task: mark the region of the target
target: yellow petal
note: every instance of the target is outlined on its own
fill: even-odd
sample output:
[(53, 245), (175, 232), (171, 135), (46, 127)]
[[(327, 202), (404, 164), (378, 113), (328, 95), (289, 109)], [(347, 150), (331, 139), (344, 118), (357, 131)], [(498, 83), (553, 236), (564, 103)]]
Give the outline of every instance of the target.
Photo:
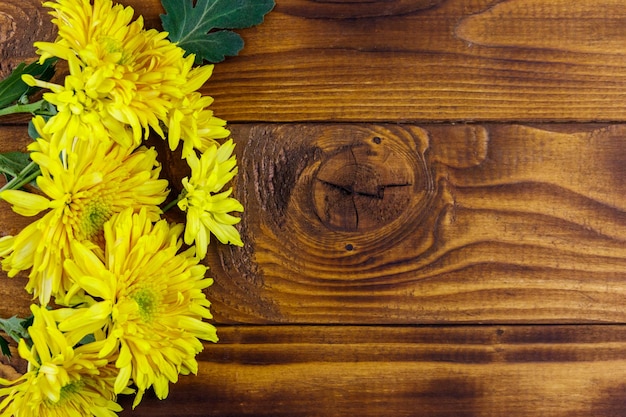
[(125, 390), (128, 385), (131, 374), (132, 368), (130, 365), (120, 369), (120, 371), (115, 381), (114, 390), (115, 393), (118, 394)]
[(211, 77), (214, 67), (213, 65), (205, 65), (203, 66), (197, 67), (190, 71), (190, 76), (185, 85), (186, 91), (193, 91), (197, 90)]
[(134, 400), (132, 405), (132, 409), (136, 409), (135, 408), (141, 401), (144, 394), (145, 390), (141, 389), (139, 389)]
[(1, 238), (0, 239), (0, 257), (7, 257), (9, 253), (13, 252), (13, 247), (15, 239), (15, 237), (13, 236), (5, 236)]
[(49, 208), (50, 202), (48, 199), (42, 196), (19, 190), (7, 190), (0, 192), (0, 198), (11, 204), (13, 211), (24, 216), (32, 216), (36, 215), (42, 211)]

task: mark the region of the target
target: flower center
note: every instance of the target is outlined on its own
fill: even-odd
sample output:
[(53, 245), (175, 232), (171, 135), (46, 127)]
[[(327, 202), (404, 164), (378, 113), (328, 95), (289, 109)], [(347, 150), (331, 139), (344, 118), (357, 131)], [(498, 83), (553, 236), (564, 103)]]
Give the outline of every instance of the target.
[(84, 238), (92, 240), (103, 228), (104, 223), (110, 218), (113, 213), (109, 205), (100, 200), (93, 200), (86, 204), (82, 211), (78, 226)]
[(67, 384), (61, 388), (60, 395), (60, 399), (61, 401), (68, 398), (69, 396), (82, 390), (85, 384), (82, 380), (76, 380)]
[(149, 323), (154, 319), (159, 309), (161, 298), (157, 292), (153, 289), (148, 287), (143, 287), (134, 292), (130, 297), (132, 299), (137, 303), (141, 319), (145, 322)]
[(48, 408), (53, 408), (61, 406), (67, 401), (71, 399), (75, 394), (80, 392), (84, 388), (85, 384), (82, 380), (75, 380), (61, 387), (59, 400), (57, 402), (53, 402), (49, 400), (46, 400), (45, 403)]
[(129, 62), (129, 57), (124, 48), (123, 43), (119, 40), (111, 37), (103, 36), (98, 39), (103, 48), (109, 55), (110, 62), (116, 63), (120, 65), (124, 65)]

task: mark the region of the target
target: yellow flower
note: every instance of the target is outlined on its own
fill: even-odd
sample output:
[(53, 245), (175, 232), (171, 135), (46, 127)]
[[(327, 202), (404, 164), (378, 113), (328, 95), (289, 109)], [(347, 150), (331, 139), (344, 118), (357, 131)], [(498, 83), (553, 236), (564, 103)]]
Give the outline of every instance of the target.
[(193, 152), (188, 155), (187, 161), (191, 169), (191, 177), (186, 177), (181, 181), (184, 187), (183, 196), (178, 203), (179, 208), (187, 213), (184, 241), (187, 245), (195, 242), (197, 256), (205, 258), (210, 239), (210, 233), (213, 233), (220, 242), (243, 246), (240, 236), (234, 225), (239, 222), (240, 218), (230, 215), (229, 212), (243, 212), (243, 207), (240, 202), (230, 196), (232, 188), (222, 192), (223, 187), (237, 174), (236, 157), (232, 154), (235, 146), (231, 139), (218, 147), (212, 144), (199, 158)]
[[(28, 361), (28, 370), (24, 375), (13, 381), (0, 379), (0, 397), (5, 397), (0, 404), (0, 417), (63, 417), (104, 416), (115, 417), (122, 409), (116, 402), (116, 395), (113, 389), (118, 371), (111, 363), (116, 357), (105, 357), (98, 355), (105, 341), (99, 340), (75, 347), (59, 329), (52, 312), (32, 304), (31, 309), (35, 320), (28, 331), (33, 343), (31, 348), (23, 338), (19, 344), (18, 351), (21, 357)], [(120, 391), (126, 394), (133, 392), (127, 387)], [(102, 337), (101, 332), (96, 338)]]
[[(93, 5), (87, 0), (59, 0), (43, 3), (52, 9), (53, 21), (58, 27), (58, 39), (54, 42), (35, 42), (42, 61), (53, 56), (68, 61), (70, 74), (66, 78), (63, 86), (38, 80), (30, 76), (23, 76), (28, 84), (50, 89), (43, 97), (57, 107), (58, 113), (45, 128), (62, 147), (71, 141), (76, 134), (85, 128), (89, 128), (101, 134), (107, 129), (115, 140), (127, 146), (138, 146), (142, 135), (147, 136), (150, 128), (164, 138), (161, 126), (169, 128), (168, 139), (172, 151), (183, 138), (185, 146), (183, 152), (184, 157), (194, 148), (203, 151), (217, 139), (229, 137), (225, 121), (214, 116), (208, 108), (214, 99), (196, 92), (212, 75), (213, 65), (193, 68), (194, 55), (184, 56), (185, 51), (166, 39), (167, 33), (154, 30), (144, 30), (142, 18), (132, 21), (134, 9), (113, 4), (111, 0), (94, 0)], [(124, 129), (131, 126), (131, 137)]]
[(204, 348), (200, 340), (217, 341), (215, 328), (204, 320), (212, 317), (209, 310), (210, 304), (202, 290), (213, 284), (211, 278), (205, 278), (206, 267), (199, 264), (192, 248), (180, 253), (182, 225), (169, 225), (165, 219), (153, 224), (144, 209), (134, 215), (131, 210), (125, 210), (106, 223), (104, 229), (106, 251), (102, 259), (86, 246), (74, 240), (71, 245), (73, 258), (65, 260), (64, 267), (76, 285), (72, 292), (83, 290), (97, 302), (66, 319), (60, 325), (60, 330), (82, 334), (101, 327), (107, 331), (108, 339), (100, 355), (106, 355), (119, 350), (119, 357), (115, 364), (120, 370), (114, 389), (118, 393), (132, 380), (139, 390), (133, 406), (139, 403), (145, 390), (152, 386), (159, 399), (168, 396), (169, 382), (176, 382), (179, 374), (197, 373), (197, 363), (194, 356)]
[[(57, 107), (58, 113), (51, 120), (46, 129), (53, 135), (53, 141), (63, 146), (71, 141), (83, 129), (109, 130), (114, 139), (127, 146), (136, 146), (141, 142), (142, 132), (147, 138), (149, 126), (164, 138), (159, 121), (165, 122), (173, 100), (182, 99), (185, 84), (193, 81), (186, 76), (194, 59), (193, 55), (184, 59), (184, 51), (166, 39), (167, 33), (154, 30), (144, 30), (142, 17), (132, 21), (134, 12), (132, 8), (113, 4), (111, 0), (94, 0), (93, 5), (87, 0), (59, 0), (55, 2), (49, 1), (43, 4), (52, 9), (53, 21), (58, 27), (58, 37), (54, 43), (42, 42), (35, 43), (42, 60), (54, 56), (68, 61), (70, 74), (66, 78), (63, 86), (40, 81), (28, 76), (23, 79), (29, 84), (49, 88), (51, 92), (44, 94), (44, 98)], [(127, 142), (128, 136), (121, 134), (128, 125), (132, 128), (132, 143)]]
[[(4, 256), (3, 268), (12, 277), (18, 272), (32, 267), (26, 289), (41, 301), (41, 305), (47, 305), (51, 297), (62, 298), (72, 284), (62, 272), (62, 262), (69, 254), (69, 243), (74, 240), (97, 243), (100, 238), (103, 225), (112, 215), (130, 207), (137, 211), (142, 208), (147, 208), (150, 219), (159, 219), (161, 211), (158, 206), (167, 196), (167, 180), (158, 179), (160, 168), (156, 160), (156, 150), (141, 147), (133, 152), (111, 141), (101, 141), (92, 138), (85, 140), (76, 140), (71, 150), (56, 151), (46, 139), (40, 139), (31, 146), (31, 158), (41, 167), (41, 174), (37, 179), (37, 184), (45, 196), (14, 190), (2, 191), (0, 197), (11, 204), (14, 211), (26, 216), (32, 216), (48, 210), (43, 216), (29, 225), (16, 236), (0, 241), (0, 255)], [(41, 129), (43, 120), (37, 117), (34, 121), (37, 128)]]
[(212, 97), (203, 95), (196, 91), (208, 80), (212, 73), (213, 65), (208, 65), (195, 68), (189, 70), (186, 76), (187, 82), (182, 89), (184, 96), (178, 99), (173, 100), (173, 106), (169, 113), (166, 123), (168, 127), (168, 142), (171, 150), (175, 150), (182, 138), (183, 142), (182, 157), (186, 158), (196, 149), (203, 152), (211, 146), (217, 144), (216, 139), (225, 139), (231, 134), (225, 127), (226, 121), (213, 116), (213, 112), (207, 108), (214, 102)]

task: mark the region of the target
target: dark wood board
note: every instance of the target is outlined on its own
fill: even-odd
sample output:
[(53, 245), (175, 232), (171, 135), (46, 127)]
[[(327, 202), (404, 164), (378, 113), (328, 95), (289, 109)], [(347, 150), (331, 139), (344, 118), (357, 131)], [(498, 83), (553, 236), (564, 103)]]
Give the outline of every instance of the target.
[[(445, 416), (614, 417), (626, 415), (626, 86), (626, 10), (621, 1), (463, 0), (280, 0), (262, 25), (239, 31), (247, 43), (241, 54), (217, 65), (203, 92), (216, 98), (211, 109), (229, 122), (240, 166), (233, 193), (246, 207), (240, 226), (244, 248), (213, 245), (205, 261), (216, 283), (207, 290), (221, 342), (204, 346), (198, 376), (183, 376), (163, 402), (149, 394), (134, 412), (129, 398), (123, 398), (124, 416)], [(34, 40), (54, 40), (54, 29), (38, 0), (10, 0), (0, 3), (0, 76), (6, 76), (20, 61), (35, 59)], [(31, 297), (23, 291), (24, 274), (11, 279), (0, 273), (0, 316), (27, 314)], [(29, 142), (25, 116), (0, 117), (0, 152), (24, 150)], [(5, 202), (0, 202), (0, 236), (15, 234), (32, 220), (13, 213)], [(159, 27), (159, 0), (123, 0), (145, 17), (146, 27)], [(164, 175), (175, 180), (187, 173), (178, 158), (163, 156)], [(15, 361), (0, 366), (0, 376), (14, 377), (24, 366)]]

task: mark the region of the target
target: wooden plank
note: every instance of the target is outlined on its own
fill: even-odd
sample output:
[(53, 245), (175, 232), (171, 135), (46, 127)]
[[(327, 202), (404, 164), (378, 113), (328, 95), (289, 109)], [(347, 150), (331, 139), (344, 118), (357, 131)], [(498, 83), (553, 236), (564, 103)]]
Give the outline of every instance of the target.
[[(345, 324), (494, 323), (539, 323), (626, 322), (623, 299), (626, 289), (626, 173), (623, 163), (626, 146), (626, 125), (571, 125), (553, 126), (493, 125), (245, 124), (232, 126), (241, 171), (234, 185), (235, 195), (246, 207), (240, 229), (246, 246), (240, 248), (213, 244), (207, 260), (216, 282), (209, 292), (218, 323), (341, 323)], [(0, 316), (28, 312), (29, 297), (21, 291), (25, 283), (23, 274), (10, 281), (2, 276)], [(0, 202), (0, 232), (13, 235), (31, 221), (10, 211), (6, 202)], [(164, 176), (175, 180), (186, 174), (180, 160), (165, 159)], [(14, 128), (1, 128), (0, 139), (17, 137), (17, 150), (30, 140)]]
[[(485, 121), (500, 120), (534, 121), (569, 120), (613, 121), (626, 119), (626, 44), (622, 28), (626, 13), (620, 0), (583, 0), (573, 3), (566, 0), (521, 0), (505, 1), (483, 0), (437, 0), (368, 2), (354, 5), (349, 2), (323, 2), (299, 0), (278, 0), (275, 9), (260, 26), (240, 31), (247, 42), (242, 54), (216, 66), (214, 77), (202, 91), (215, 97), (214, 109), (217, 115), (232, 122), (251, 121)], [(0, 76), (25, 56), (32, 56), (34, 39), (54, 38), (38, 0), (10, 0), (0, 5)], [(147, 26), (157, 27), (162, 10), (159, 0), (123, 0), (146, 17)]]
[(0, 78), (4, 78), (16, 66), (23, 60), (33, 60), (35, 49), (32, 43), (39, 40), (54, 40), (54, 29), (49, 17), (39, 1), (31, 1), (9, 0), (0, 3)]
[[(622, 326), (460, 326), (455, 327), (315, 326), (281, 326), (223, 327), (219, 329), (220, 343), (208, 346), (199, 356), (200, 368), (198, 375), (183, 377), (173, 386), (167, 400), (159, 401), (149, 396), (133, 412), (125, 411), (121, 416), (364, 416), (493, 417), (497, 416), (524, 417), (556, 417), (621, 416), (626, 406), (626, 328)], [(130, 398), (123, 398), (125, 407), (130, 409)]]
[(32, 139), (29, 137), (26, 125), (22, 124), (12, 126), (0, 125), (0, 153), (14, 152), (15, 151), (26, 152), (28, 144), (32, 143)]
[[(216, 281), (208, 291), (221, 341), (199, 354), (199, 375), (180, 378), (166, 401), (157, 401), (150, 393), (138, 409), (130, 411), (131, 398), (122, 398), (128, 416), (354, 416), (555, 417), (622, 416), (626, 407), (626, 314), (622, 305), (626, 289), (626, 142), (626, 45), (623, 27), (626, 11), (621, 0), (444, 0), (333, 1), (280, 0), (263, 25), (240, 31), (247, 44), (241, 55), (216, 66), (214, 75), (202, 91), (215, 97), (214, 113), (230, 122), (241, 167), (234, 194), (247, 207), (240, 225), (245, 248), (213, 245), (206, 260)], [(54, 30), (39, 0), (0, 1), (0, 78), (23, 60), (35, 59), (33, 41), (54, 39)], [(23, 290), (25, 274), (9, 279), (0, 272), (0, 317), (28, 314), (29, 297)], [(26, 116), (0, 119), (0, 152), (23, 150), (30, 141), (25, 131)], [(0, 201), (0, 236), (17, 233), (29, 222)], [(160, 0), (121, 0), (144, 16), (148, 27), (159, 27)], [(1, 360), (0, 376), (12, 378), (25, 370), (23, 362)], [(165, 156), (165, 175), (173, 179), (186, 174), (179, 160)]]
[(211, 292), (218, 320), (228, 322), (354, 323), (534, 322), (625, 322), (623, 300), (626, 289), (626, 174), (625, 169), (626, 125), (578, 125), (554, 126), (490, 125), (452, 125), (290, 124), (286, 125), (232, 125), (233, 136), (238, 140), (240, 169), (234, 192), (246, 208), (241, 225), (245, 248), (217, 246), (208, 261), (217, 282)]
[[(241, 57), (218, 64), (215, 77), (204, 90), (215, 97), (217, 113), (230, 121), (401, 121), (580, 120), (624, 120), (624, 70), (626, 45), (621, 27), (625, 12), (619, 0), (581, 1), (574, 3), (568, 1), (518, 0), (513, 1), (475, 0), (431, 1), (429, 8), (422, 8), (425, 2), (376, 2), (367, 10), (337, 2), (280, 1), (262, 26), (245, 33), (248, 43)], [(347, 9), (354, 15), (338, 20), (339, 8)]]

